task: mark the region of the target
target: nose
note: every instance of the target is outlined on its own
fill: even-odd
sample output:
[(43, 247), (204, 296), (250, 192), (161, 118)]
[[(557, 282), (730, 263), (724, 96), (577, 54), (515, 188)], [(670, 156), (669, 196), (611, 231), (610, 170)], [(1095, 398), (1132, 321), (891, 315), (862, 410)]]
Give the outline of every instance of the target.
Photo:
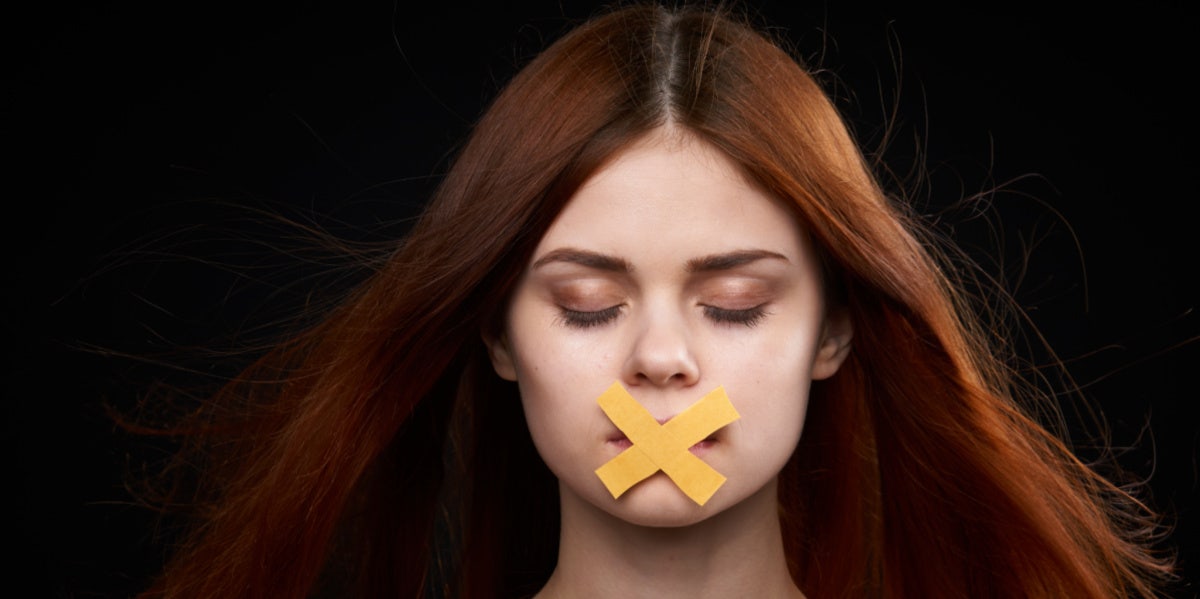
[(688, 329), (681, 315), (660, 314), (647, 316), (644, 323), (639, 329), (624, 366), (623, 378), (625, 383), (632, 386), (685, 387), (695, 384), (699, 380), (700, 370), (693, 349)]

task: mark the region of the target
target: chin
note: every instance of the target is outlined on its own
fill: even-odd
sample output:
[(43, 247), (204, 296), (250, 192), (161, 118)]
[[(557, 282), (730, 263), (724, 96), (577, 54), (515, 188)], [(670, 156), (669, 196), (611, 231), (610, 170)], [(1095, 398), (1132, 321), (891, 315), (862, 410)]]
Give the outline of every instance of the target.
[(718, 513), (720, 490), (702, 507), (689, 498), (665, 475), (660, 472), (636, 485), (615, 501), (608, 495), (608, 503), (598, 506), (612, 515), (631, 524), (648, 527), (668, 528), (689, 526), (700, 522)]

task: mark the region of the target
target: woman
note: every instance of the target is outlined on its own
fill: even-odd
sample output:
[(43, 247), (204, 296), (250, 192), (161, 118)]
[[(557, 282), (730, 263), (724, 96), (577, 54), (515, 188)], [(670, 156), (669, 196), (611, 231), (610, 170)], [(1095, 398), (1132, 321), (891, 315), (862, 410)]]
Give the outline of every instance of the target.
[[(716, 12), (643, 6), (616, 10), (570, 32), (521, 71), (485, 114), (413, 232), (387, 264), (324, 322), (271, 352), (220, 393), (209, 421), (206, 513), (150, 595), (183, 596), (502, 596), (723, 596), (1084, 597), (1153, 596), (1153, 581), (1167, 572), (1132, 533), (1143, 519), (1134, 500), (1084, 466), (1022, 409), (1022, 391), (996, 351), (1001, 342), (970, 311), (950, 260), (928, 248), (926, 233), (879, 189), (833, 107), (808, 73), (761, 35)], [(664, 426), (719, 388), (739, 417), (683, 445), (725, 480), (699, 501), (666, 465), (618, 494), (595, 473), (611, 460), (646, 441), (602, 405), (608, 389), (625, 396)]]

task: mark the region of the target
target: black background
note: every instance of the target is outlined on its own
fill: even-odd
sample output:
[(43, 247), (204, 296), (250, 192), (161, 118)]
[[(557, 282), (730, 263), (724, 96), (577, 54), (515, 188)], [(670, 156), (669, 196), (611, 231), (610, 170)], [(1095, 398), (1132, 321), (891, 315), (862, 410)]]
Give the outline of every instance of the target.
[[(301, 247), (269, 215), (317, 219), (336, 233), (367, 243), (397, 237), (496, 88), (541, 47), (595, 9), (575, 2), (527, 3), (517, 10), (489, 5), (403, 8), (383, 1), (334, 3), (61, 3), (10, 14), (4, 19), (4, 213), (6, 253), (4, 430), (8, 521), (3, 537), (18, 554), (4, 580), (37, 596), (120, 596), (141, 588), (163, 550), (150, 540), (151, 513), (130, 503), (124, 473), (157, 447), (116, 433), (103, 402), (127, 409), (148, 383), (182, 365), (220, 376), (241, 362), (200, 351), (260, 334), (247, 328), (294, 309), (308, 291), (335, 288), (344, 281), (310, 260), (278, 255)], [(923, 10), (845, 3), (801, 7), (758, 1), (746, 6), (822, 73), (864, 147), (873, 152), (892, 131), (885, 161), (895, 169), (929, 174), (911, 195), (919, 209), (1015, 289), (1016, 297), (1105, 418), (1111, 443), (1131, 477), (1147, 480), (1152, 503), (1175, 529), (1164, 545), (1180, 550), (1186, 579), (1194, 579), (1197, 541), (1197, 336), (1194, 222), (1194, 14), (1181, 3), (1145, 3), (1121, 12), (1059, 12), (1040, 4)], [(1196, 596), (1187, 580), (1177, 595)], [(975, 202), (961, 200), (998, 187)], [(1085, 440), (1080, 455), (1095, 457)]]

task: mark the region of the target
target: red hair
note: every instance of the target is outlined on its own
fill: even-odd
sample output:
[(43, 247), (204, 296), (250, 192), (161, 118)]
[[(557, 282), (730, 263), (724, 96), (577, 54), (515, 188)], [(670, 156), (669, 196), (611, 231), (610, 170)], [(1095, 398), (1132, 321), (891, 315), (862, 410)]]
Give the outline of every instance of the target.
[(635, 6), (599, 16), (560, 39), (518, 74), (484, 115), (418, 224), (389, 261), (322, 323), (273, 350), (218, 394), (204, 422), (206, 466), (199, 522), (149, 595), (176, 597), (305, 597), (326, 589), (340, 595), (412, 597), (426, 592), (473, 597), (533, 594), (554, 569), (558, 525), (556, 483), (537, 457), (524, 425), (515, 386), (493, 375), (479, 333), (498, 330), (507, 298), (538, 241), (573, 193), (606, 159), (638, 137), (666, 124), (686, 129), (722, 150), (764, 188), (790, 203), (824, 259), (831, 296), (850, 311), (856, 332), (853, 354), (833, 378), (814, 384), (805, 434), (781, 478), (780, 503), (789, 562), (798, 585), (810, 597), (1094, 597), (1153, 596), (1153, 580), (1170, 569), (1148, 553), (1134, 526), (1146, 517), (1140, 504), (1086, 466), (1021, 408), (1015, 396), (1018, 381), (995, 352), (998, 342), (975, 319), (949, 265), (926, 241), (920, 225), (882, 192), (830, 101), (811, 76), (784, 51), (754, 30), (722, 14), (700, 9)]

